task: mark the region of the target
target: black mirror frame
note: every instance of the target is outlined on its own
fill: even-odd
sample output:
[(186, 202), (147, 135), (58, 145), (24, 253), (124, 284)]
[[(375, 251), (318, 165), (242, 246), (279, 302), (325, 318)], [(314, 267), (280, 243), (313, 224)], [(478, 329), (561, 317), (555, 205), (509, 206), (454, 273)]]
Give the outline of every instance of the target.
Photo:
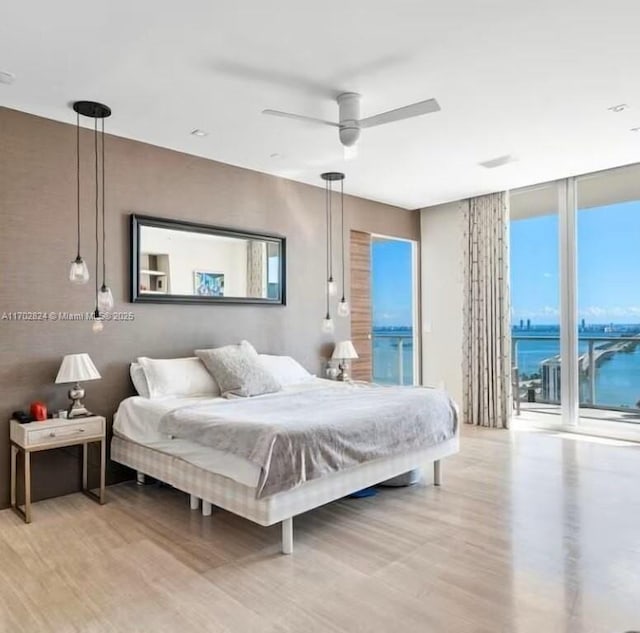
[[(244, 304), (274, 306), (286, 306), (286, 238), (278, 235), (251, 232), (178, 220), (134, 214), (130, 214), (130, 299), (132, 303), (194, 304), (211, 305), (221, 305), (228, 304), (233, 305)], [(280, 248), (279, 284), (280, 292), (278, 299), (231, 297), (203, 297), (191, 295), (148, 295), (139, 292), (140, 230), (141, 226), (146, 226), (203, 233), (243, 239), (260, 239), (278, 243)]]

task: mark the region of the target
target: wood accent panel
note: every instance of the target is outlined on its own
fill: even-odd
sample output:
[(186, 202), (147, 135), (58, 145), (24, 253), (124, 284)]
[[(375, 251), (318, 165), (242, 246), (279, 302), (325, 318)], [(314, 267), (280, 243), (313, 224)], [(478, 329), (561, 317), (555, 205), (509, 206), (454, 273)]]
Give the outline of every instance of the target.
[(371, 289), (371, 234), (365, 232), (352, 230), (350, 234), (351, 306), (351, 339), (360, 358), (352, 362), (351, 377), (355, 380), (371, 381), (372, 377), (372, 334)]

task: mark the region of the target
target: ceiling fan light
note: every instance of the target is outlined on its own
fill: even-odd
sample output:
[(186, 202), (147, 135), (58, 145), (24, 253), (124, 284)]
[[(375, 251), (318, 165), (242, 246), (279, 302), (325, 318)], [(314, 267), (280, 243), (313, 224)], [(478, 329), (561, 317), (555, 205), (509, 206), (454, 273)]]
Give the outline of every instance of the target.
[(360, 129), (357, 125), (355, 126), (341, 126), (339, 131), (339, 135), (341, 143), (346, 147), (351, 147), (355, 145), (359, 138), (360, 134)]

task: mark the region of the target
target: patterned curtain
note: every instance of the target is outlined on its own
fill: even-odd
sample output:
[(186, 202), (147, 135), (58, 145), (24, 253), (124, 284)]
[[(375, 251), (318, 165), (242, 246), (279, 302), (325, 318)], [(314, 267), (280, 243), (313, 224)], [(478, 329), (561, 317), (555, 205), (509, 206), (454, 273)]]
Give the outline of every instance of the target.
[(508, 225), (509, 221), (508, 194), (503, 192), (471, 199), (465, 212), (464, 284), (465, 288), (463, 358), (463, 418), (467, 423), (485, 427), (508, 428), (511, 411), (511, 369), (510, 308), (508, 274)]

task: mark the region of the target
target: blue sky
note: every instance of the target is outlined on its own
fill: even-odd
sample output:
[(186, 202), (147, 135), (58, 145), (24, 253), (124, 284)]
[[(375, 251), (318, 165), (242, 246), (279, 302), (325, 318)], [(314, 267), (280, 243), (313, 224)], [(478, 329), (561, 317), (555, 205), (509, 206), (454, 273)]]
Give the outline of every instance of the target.
[[(640, 323), (640, 203), (636, 201), (578, 211), (578, 303), (579, 317), (589, 323)], [(559, 303), (558, 216), (554, 215), (515, 221), (511, 223), (511, 289), (513, 322), (529, 318), (536, 324), (558, 324)]]
[(412, 326), (412, 262), (411, 243), (397, 240), (380, 240), (374, 239), (372, 243), (372, 287), (373, 327), (398, 326)]

